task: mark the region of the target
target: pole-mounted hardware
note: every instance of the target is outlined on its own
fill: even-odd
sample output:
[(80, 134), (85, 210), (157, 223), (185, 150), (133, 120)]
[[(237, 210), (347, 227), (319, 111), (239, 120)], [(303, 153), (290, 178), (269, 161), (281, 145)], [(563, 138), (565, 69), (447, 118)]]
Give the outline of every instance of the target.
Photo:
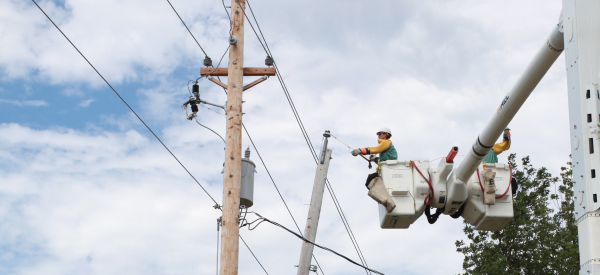
[(205, 57), (205, 58), (203, 62), (204, 66), (208, 67), (212, 67), (212, 59), (210, 57), (206, 56)]
[[(226, 111), (226, 101), (224, 105), (222, 105), (214, 104), (201, 99), (199, 93), (199, 85), (196, 83), (194, 83), (192, 92), (193, 96), (191, 95), (188, 101), (185, 102), (182, 107), (186, 112), (187, 118), (188, 120), (192, 120), (196, 117), (199, 110), (197, 105), (202, 103), (205, 104), (210, 105), (221, 108)], [(191, 105), (192, 114), (187, 114), (187, 105)]]
[(230, 45), (234, 46), (235, 45), (237, 44), (237, 38), (235, 36), (231, 35), (228, 40)]
[(267, 56), (265, 60), (265, 65), (269, 67), (272, 67), (274, 64), (274, 60), (271, 56)]
[(320, 164), (324, 164), (325, 159), (325, 155), (327, 148), (328, 143), (328, 139), (331, 135), (329, 130), (326, 130), (323, 135), (324, 137), (323, 145), (321, 149)]

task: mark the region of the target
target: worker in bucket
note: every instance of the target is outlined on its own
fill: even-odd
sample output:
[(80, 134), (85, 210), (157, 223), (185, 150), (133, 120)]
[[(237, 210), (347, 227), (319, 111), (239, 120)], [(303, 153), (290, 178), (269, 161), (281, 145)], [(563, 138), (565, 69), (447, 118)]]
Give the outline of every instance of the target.
[[(509, 149), (511, 145), (511, 138), (510, 129), (506, 128), (503, 133), (503, 141), (494, 145), (492, 148), (484, 158), (483, 160), (484, 164), (487, 163), (498, 163), (498, 159), (497, 155)], [(515, 177), (512, 177), (511, 184), (510, 182), (513, 196), (517, 194), (519, 184), (518, 183)]]
[[(398, 156), (397, 157), (397, 152), (392, 143), (389, 139), (390, 139), (392, 135), (390, 129), (384, 126), (377, 134), (378, 138), (378, 145), (374, 147), (360, 148), (354, 149), (350, 152), (354, 156), (362, 155), (379, 154), (379, 163), (387, 160), (396, 160)], [(369, 190), (369, 183), (375, 178), (379, 177), (380, 165), (377, 166), (376, 172), (369, 175), (366, 181), (365, 185)]]
[(511, 144), (510, 130), (511, 129), (507, 128), (504, 130), (503, 137), (503, 141), (494, 145), (492, 148), (484, 158), (483, 161), (485, 163), (498, 163), (498, 159), (497, 155), (509, 149)]

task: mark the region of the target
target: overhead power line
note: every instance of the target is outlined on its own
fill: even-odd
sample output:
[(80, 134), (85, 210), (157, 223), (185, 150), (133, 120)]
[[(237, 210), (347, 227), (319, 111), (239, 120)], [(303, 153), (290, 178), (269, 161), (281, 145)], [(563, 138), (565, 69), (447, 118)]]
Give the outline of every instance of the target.
[[(384, 275), (384, 274), (375, 270), (369, 268), (360, 264), (341, 254), (331, 249), (317, 244), (305, 238), (301, 235), (296, 233), (282, 225), (278, 223), (268, 219), (255, 212), (251, 212), (259, 217), (259, 218), (249, 223), (245, 223), (241, 225), (242, 227), (248, 225), (249, 230), (253, 230), (257, 227), (263, 222), (267, 222), (284, 229), (302, 240), (327, 251), (329, 251), (343, 258), (352, 263), (369, 271), (377, 274)], [(254, 227), (250, 227), (257, 222), (258, 222)]]
[(245, 241), (242, 237), (241, 235), (239, 236), (242, 241), (244, 244), (248, 249), (252, 255), (264, 271), (267, 275), (268, 275), (268, 273), (264, 267), (260, 262), (256, 256)]
[[(204, 50), (189, 29), (185, 23), (179, 15), (169, 0), (167, 0), (171, 6), (174, 11), (195, 41), (207, 58), (208, 56)], [(239, 237), (250, 252), (254, 258), (261, 267), (266, 274), (268, 275), (268, 273), (262, 264), (250, 248), (241, 235)], [(207, 75), (212, 74), (221, 63), (225, 55), (230, 49), (229, 44), (227, 48), (223, 54), (214, 70)], [(211, 131), (216, 134), (225, 142), (225, 140), (217, 133), (211, 129), (199, 123), (196, 118), (196, 122), (201, 126)], [(222, 114), (202, 105), (200, 105), (218, 114), (222, 115)], [(224, 1), (222, 1), (226, 12), (227, 12)], [(244, 128), (249, 136), (248, 131), (244, 127)], [(227, 91), (223, 88), (226, 95)], [(189, 81), (188, 83), (188, 91), (189, 89)], [(229, 18), (229, 13), (227, 13), (227, 14)], [(256, 151), (256, 147), (254, 146), (254, 147)], [(231, 33), (231, 26), (230, 31)]]
[[(276, 70), (276, 74), (279, 81), (297, 122), (300, 128), (304, 138), (309, 148), (315, 162), (316, 164), (318, 161), (318, 156), (310, 139), (293, 101), (279, 69), (279, 68), (274, 60), (274, 66)], [(342, 221), (360, 259), (364, 265), (368, 266), (356, 239), (345, 216), (329, 180), (328, 179), (326, 185)], [(272, 53), (251, 7), (249, 0), (247, 0), (248, 7), (260, 33), (260, 37), (254, 28), (243, 8), (242, 10), (261, 45), (267, 54), (269, 56), (273, 57)], [(364, 270), (369, 274), (368, 273), (367, 269)]]
[[(136, 116), (152, 134), (163, 146), (175, 159), (190, 176), (202, 189), (210, 198), (217, 206), (219, 204), (198, 181), (181, 162), (143, 120), (133, 109), (125, 100), (112, 86), (92, 64), (78, 48), (74, 44), (66, 35), (55, 23), (48, 15), (38, 4), (35, 0), (32, 1), (56, 28), (67, 40), (85, 60), (103, 80), (111, 89), (122, 101)], [(268, 273), (264, 267), (260, 262), (256, 256), (240, 235), (240, 238), (264, 271), (268, 275)], [(199, 47), (204, 51), (197, 41)]]
[(121, 100), (135, 115), (152, 134), (163, 146), (173, 157), (180, 165), (193, 179), (204, 191), (211, 199), (215, 204), (219, 204), (217, 202), (199, 182), (189, 171), (181, 162), (153, 131), (125, 100), (112, 86), (102, 75), (92, 64), (85, 56), (53, 21), (38, 4), (35, 0), (32, 0), (35, 4), (44, 14), (57, 29), (78, 52), (93, 69), (103, 80), (111, 89)]
[(167, 0), (167, 1), (182, 23), (188, 31), (195, 41), (205, 55), (206, 56), (208, 56), (198, 41), (187, 26), (179, 14), (169, 0)]
[[(270, 173), (256, 146), (251, 138), (251, 137), (244, 124), (242, 124), (244, 129), (250, 140), (261, 161), (271, 180), (282, 201), (294, 223), (301, 235), (302, 233), (302, 232), (296, 221), (291, 212), (280, 191)], [(312, 255), (314, 260), (320, 270), (323, 275), (324, 273), (318, 261), (314, 255)], [(186, 28), (187, 28), (186, 24), (183, 21), (179, 15), (175, 10), (173, 6), (171, 4), (171, 6), (178, 16)], [(230, 16), (225, 5), (224, 1), (222, 0), (222, 3), (225, 10), (227, 14), (228, 18), (230, 18)], [(198, 42), (193, 35), (189, 30), (189, 28), (188, 27), (188, 31), (196, 41), (198, 45), (201, 49), (204, 53), (204, 51)], [(254, 29), (255, 28), (251, 25), (252, 28), (257, 36), (258, 38), (258, 35)], [(219, 63), (220, 64), (225, 54), (223, 54)], [(224, 93), (227, 94), (227, 91), (223, 88)], [(256, 257), (255, 258), (259, 263), (261, 266), (262, 268), (262, 266)], [(214, 71), (213, 72), (218, 68), (218, 64)], [(231, 24), (230, 26), (230, 33), (231, 31)], [(247, 19), (248, 18), (245, 14), (245, 11), (244, 14), (245, 15)], [(212, 72), (208, 74), (208, 75), (212, 74)], [(251, 23), (249, 20), (248, 22), (251, 24)], [(262, 41), (261, 44), (262, 46)], [(280, 77), (279, 75), (278, 77)], [(291, 104), (293, 104), (292, 102)], [(201, 126), (203, 126), (202, 124)], [(170, 2), (169, 3), (170, 5)], [(239, 5), (239, 2), (238, 3)], [(262, 35), (262, 32), (261, 33)], [(263, 47), (264, 49), (264, 46)], [(228, 48), (229, 50), (229, 47)], [(205, 54), (206, 56), (206, 53)], [(280, 81), (281, 83), (281, 80)], [(246, 245), (247, 247), (247, 244)], [(254, 254), (253, 255), (254, 257)], [(264, 267), (263, 268), (264, 270)], [(265, 271), (266, 273), (266, 270)]]

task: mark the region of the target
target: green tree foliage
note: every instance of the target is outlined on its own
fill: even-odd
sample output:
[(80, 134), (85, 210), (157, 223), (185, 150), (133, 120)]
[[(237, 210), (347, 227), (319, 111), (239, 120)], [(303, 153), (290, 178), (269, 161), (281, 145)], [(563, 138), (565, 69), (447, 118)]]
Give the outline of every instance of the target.
[[(473, 226), (466, 224), (464, 231), (468, 238), (468, 243), (461, 240), (456, 242), (457, 251), (465, 255), (463, 267), (467, 275), (476, 274), (484, 274), (488, 275), (499, 274), (578, 274), (579, 268), (579, 255), (577, 233), (574, 214), (572, 173), (570, 161), (567, 167), (562, 167), (561, 180), (557, 177), (553, 177), (545, 168), (535, 169), (530, 162), (529, 157), (523, 158), (520, 170), (515, 161), (517, 155), (511, 154), (508, 161), (513, 167), (513, 174), (520, 186), (520, 190), (514, 200), (514, 217), (506, 228), (498, 232), (475, 231)], [(559, 188), (555, 189), (558, 184)]]

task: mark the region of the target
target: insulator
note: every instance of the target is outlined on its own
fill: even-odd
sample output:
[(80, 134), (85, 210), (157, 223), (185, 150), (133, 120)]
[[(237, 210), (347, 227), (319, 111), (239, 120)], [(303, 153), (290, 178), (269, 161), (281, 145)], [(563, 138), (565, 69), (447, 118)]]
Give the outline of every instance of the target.
[(230, 45), (236, 45), (237, 43), (237, 38), (235, 36), (231, 35), (229, 38), (229, 40), (228, 40)]
[(199, 85), (195, 84), (194, 83), (192, 91), (194, 95), (198, 95), (199, 93)]
[(210, 67), (212, 66), (212, 59), (210, 57), (206, 56), (203, 63), (205, 65), (203, 66)]
[(191, 107), (191, 109), (193, 113), (197, 113), (199, 110), (198, 106), (196, 104), (192, 104)]
[(268, 66), (273, 66), (274, 62), (274, 60), (271, 56), (267, 56), (265, 60), (265, 65)]
[(249, 159), (250, 158), (250, 154), (251, 152), (249, 148), (249, 146), (245, 152), (245, 156), (244, 157)]

